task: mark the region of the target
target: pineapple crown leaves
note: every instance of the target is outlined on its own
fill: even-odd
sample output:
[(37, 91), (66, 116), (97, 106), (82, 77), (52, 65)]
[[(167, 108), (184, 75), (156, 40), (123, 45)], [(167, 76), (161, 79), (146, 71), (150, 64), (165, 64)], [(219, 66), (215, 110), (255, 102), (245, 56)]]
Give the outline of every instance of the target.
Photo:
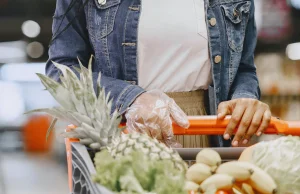
[(84, 142), (89, 143), (91, 147), (96, 148), (104, 147), (111, 143), (113, 138), (120, 135), (122, 130), (119, 126), (121, 119), (120, 114), (116, 110), (111, 114), (112, 103), (113, 99), (109, 100), (110, 94), (105, 95), (105, 90), (101, 86), (100, 82), (101, 78), (101, 74), (100, 72), (97, 81), (97, 95), (94, 90), (92, 66), (92, 56), (89, 61), (88, 68), (84, 66), (78, 58), (80, 68), (76, 67), (75, 70), (79, 74), (79, 78), (70, 67), (53, 62), (53, 63), (61, 72), (60, 83), (44, 75), (37, 73), (38, 76), (45, 87), (54, 98), (62, 107), (45, 108), (33, 110), (26, 113), (25, 114), (36, 112), (44, 112), (54, 117), (53, 121), (48, 129), (46, 138), (48, 137), (53, 127), (58, 119), (63, 119), (78, 127), (68, 132), (62, 133), (63, 137), (74, 138), (80, 138)]

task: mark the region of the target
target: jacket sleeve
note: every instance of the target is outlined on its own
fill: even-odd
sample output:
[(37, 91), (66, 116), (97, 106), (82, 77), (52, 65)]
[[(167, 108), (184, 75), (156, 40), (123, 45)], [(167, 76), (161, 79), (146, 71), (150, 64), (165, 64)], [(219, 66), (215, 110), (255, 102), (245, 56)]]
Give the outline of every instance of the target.
[(249, 18), (248, 23), (246, 29), (243, 50), (241, 60), (236, 77), (231, 87), (230, 92), (229, 99), (246, 98), (260, 99), (260, 91), (259, 84), (256, 72), (256, 67), (254, 63), (254, 53), (256, 45), (257, 38), (257, 34), (254, 11), (255, 9), (254, 5), (254, 1), (252, 0)]
[[(88, 33), (86, 27), (86, 22), (84, 8), (84, 4), (82, 1), (72, 0), (57, 0), (55, 14), (54, 14), (52, 27), (53, 39), (49, 49), (49, 58), (46, 64), (46, 75), (59, 82), (60, 71), (52, 64), (52, 61), (65, 65), (71, 68), (75, 66), (79, 67), (77, 57), (81, 60), (84, 65), (88, 65), (88, 61), (93, 52), (91, 45), (90, 45)], [(101, 78), (101, 86), (105, 89), (106, 93), (111, 92), (111, 98), (113, 98), (113, 104), (112, 111), (118, 109), (122, 115), (135, 99), (139, 95), (145, 91), (136, 85), (132, 85), (125, 81), (102, 75)], [(99, 72), (93, 72), (94, 84), (95, 86)], [(71, 4), (73, 9), (69, 9)], [(68, 26), (66, 30), (63, 29)]]

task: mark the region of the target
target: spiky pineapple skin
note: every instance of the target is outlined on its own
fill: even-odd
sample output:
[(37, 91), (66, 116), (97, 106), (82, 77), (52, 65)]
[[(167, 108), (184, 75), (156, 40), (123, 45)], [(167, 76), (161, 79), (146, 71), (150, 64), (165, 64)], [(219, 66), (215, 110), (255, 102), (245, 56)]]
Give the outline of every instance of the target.
[(137, 150), (140, 151), (149, 156), (150, 159), (159, 160), (163, 160), (167, 159), (172, 161), (175, 167), (183, 171), (187, 171), (187, 163), (183, 161), (179, 154), (174, 150), (173, 149), (166, 146), (165, 144), (161, 143), (145, 134), (140, 134), (136, 132), (135, 133), (127, 134), (123, 134), (119, 137), (121, 138), (116, 138), (111, 145), (107, 147), (108, 150), (113, 157), (118, 158), (119, 158), (132, 152)]

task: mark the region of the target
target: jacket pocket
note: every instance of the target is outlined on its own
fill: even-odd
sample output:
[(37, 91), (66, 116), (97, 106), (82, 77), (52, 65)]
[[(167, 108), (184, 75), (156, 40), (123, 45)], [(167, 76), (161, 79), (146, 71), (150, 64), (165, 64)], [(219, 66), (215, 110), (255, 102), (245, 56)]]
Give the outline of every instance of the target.
[(236, 52), (241, 52), (243, 49), (243, 44), (245, 36), (245, 31), (247, 24), (251, 5), (251, 1), (244, 1), (236, 3), (221, 5), (223, 12), (225, 20), (228, 41), (230, 48), (234, 50)]
[(99, 5), (98, 0), (93, 0), (89, 2), (88, 7), (88, 23), (87, 25), (90, 36), (93, 39), (99, 40), (105, 37), (110, 34), (113, 30), (115, 21), (115, 17), (121, 0), (106, 0), (105, 4), (100, 4)]

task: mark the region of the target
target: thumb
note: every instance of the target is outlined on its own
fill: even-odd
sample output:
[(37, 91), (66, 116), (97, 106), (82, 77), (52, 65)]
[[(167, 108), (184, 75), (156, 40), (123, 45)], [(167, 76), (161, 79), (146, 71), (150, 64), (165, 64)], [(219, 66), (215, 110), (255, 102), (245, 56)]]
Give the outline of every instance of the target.
[(222, 102), (219, 104), (217, 112), (218, 112), (217, 118), (219, 119), (223, 119), (227, 116), (225, 115), (228, 115), (232, 113), (232, 107), (231, 109), (233, 101), (224, 101), (226, 102)]
[(187, 116), (175, 102), (172, 98), (168, 105), (169, 106), (169, 110), (172, 118), (180, 127), (187, 128), (191, 125), (190, 124)]

